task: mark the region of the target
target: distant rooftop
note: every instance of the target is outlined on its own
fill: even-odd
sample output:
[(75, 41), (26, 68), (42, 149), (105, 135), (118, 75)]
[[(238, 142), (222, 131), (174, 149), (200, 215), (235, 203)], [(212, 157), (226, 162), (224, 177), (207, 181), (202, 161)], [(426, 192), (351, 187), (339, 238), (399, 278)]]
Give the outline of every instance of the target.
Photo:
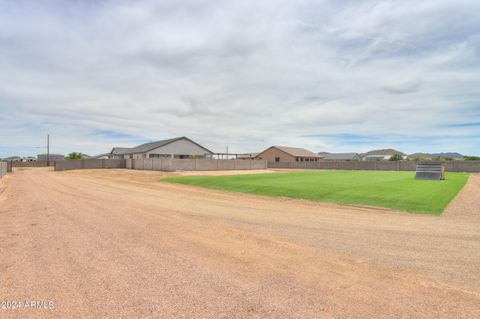
[(323, 159), (330, 160), (350, 160), (354, 159), (357, 155), (358, 156), (360, 155), (357, 153), (329, 153), (323, 152), (318, 154), (325, 158)]
[(303, 148), (290, 147), (286, 146), (272, 146), (282, 151), (295, 157), (316, 157), (321, 158), (324, 157), (320, 155), (307, 150)]
[(110, 153), (110, 154), (119, 155), (124, 154), (133, 148), (121, 147), (114, 147)]
[(39, 156), (46, 156), (44, 157), (48, 156), (48, 155), (53, 157), (54, 156), (65, 156), (61, 154), (56, 154), (52, 153), (48, 154), (47, 153), (43, 153), (41, 154), (36, 155)]
[(406, 156), (407, 154), (404, 153), (396, 150), (394, 149), (380, 149), (378, 150), (373, 150), (366, 153), (364, 154), (367, 155), (393, 155), (397, 154), (402, 156)]
[(114, 147), (111, 152), (111, 154), (119, 155), (126, 154), (132, 154), (145, 153), (157, 148), (158, 148), (176, 141), (184, 139), (189, 141), (195, 144), (204, 149), (208, 153), (212, 154), (214, 153), (184, 136), (180, 137), (169, 139), (152, 142), (146, 143), (132, 148), (118, 147)]

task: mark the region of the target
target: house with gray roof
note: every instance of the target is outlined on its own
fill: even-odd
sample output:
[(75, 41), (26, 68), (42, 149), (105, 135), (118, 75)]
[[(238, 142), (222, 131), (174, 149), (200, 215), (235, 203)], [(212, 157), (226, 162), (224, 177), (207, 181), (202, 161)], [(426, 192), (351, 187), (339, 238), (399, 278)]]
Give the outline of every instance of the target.
[(189, 158), (193, 157), (198, 158), (209, 158), (215, 153), (188, 138), (183, 136), (175, 138), (152, 142), (142, 144), (132, 148), (118, 147), (114, 147), (110, 153), (109, 158), (131, 159), (148, 158), (159, 158), (163, 157), (176, 158)]
[(37, 157), (37, 161), (44, 161), (51, 160), (49, 161), (65, 160), (65, 156), (61, 154), (49, 154), (43, 153), (45, 154), (38, 154)]
[(19, 156), (13, 156), (5, 158), (4, 157), (3, 161), (15, 162), (19, 162), (22, 161), (21, 157)]
[(109, 156), (112, 154), (108, 153), (103, 153), (105, 154), (101, 154), (90, 157), (90, 159), (106, 159), (113, 158)]
[(376, 150), (370, 151), (364, 154), (363, 156), (363, 160), (366, 161), (388, 161), (394, 155), (399, 155), (403, 157), (404, 159), (408, 156), (404, 153), (393, 149), (379, 149), (381, 150)]

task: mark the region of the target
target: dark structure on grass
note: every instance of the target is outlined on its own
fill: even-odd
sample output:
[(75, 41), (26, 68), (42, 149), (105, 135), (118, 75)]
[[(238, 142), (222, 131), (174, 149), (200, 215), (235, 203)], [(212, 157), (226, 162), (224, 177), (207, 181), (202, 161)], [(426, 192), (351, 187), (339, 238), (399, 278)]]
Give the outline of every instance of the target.
[(419, 180), (444, 180), (445, 178), (445, 169), (442, 162), (424, 162), (422, 163), (418, 163), (416, 169), (416, 179)]

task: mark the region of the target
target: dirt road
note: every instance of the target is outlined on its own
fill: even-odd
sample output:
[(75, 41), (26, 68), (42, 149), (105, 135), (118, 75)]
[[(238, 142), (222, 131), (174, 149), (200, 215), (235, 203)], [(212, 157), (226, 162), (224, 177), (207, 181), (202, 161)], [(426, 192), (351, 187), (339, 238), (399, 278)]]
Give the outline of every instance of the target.
[(53, 309), (0, 309), (0, 318), (480, 318), (480, 175), (472, 175), (465, 189), (442, 217), (426, 216), (378, 210), (220, 192), (157, 182), (164, 173), (126, 170), (109, 170), (54, 172), (39, 168), (18, 170), (0, 181), (0, 301), (53, 301)]

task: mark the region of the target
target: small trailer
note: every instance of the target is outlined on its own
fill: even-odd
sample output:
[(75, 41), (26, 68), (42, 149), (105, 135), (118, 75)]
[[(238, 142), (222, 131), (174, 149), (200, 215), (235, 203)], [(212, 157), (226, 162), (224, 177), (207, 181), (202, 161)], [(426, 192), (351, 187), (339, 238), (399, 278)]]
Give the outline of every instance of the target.
[(442, 162), (421, 162), (423, 163), (418, 163), (416, 167), (416, 175), (415, 179), (418, 180), (444, 180), (445, 178), (445, 168)]

